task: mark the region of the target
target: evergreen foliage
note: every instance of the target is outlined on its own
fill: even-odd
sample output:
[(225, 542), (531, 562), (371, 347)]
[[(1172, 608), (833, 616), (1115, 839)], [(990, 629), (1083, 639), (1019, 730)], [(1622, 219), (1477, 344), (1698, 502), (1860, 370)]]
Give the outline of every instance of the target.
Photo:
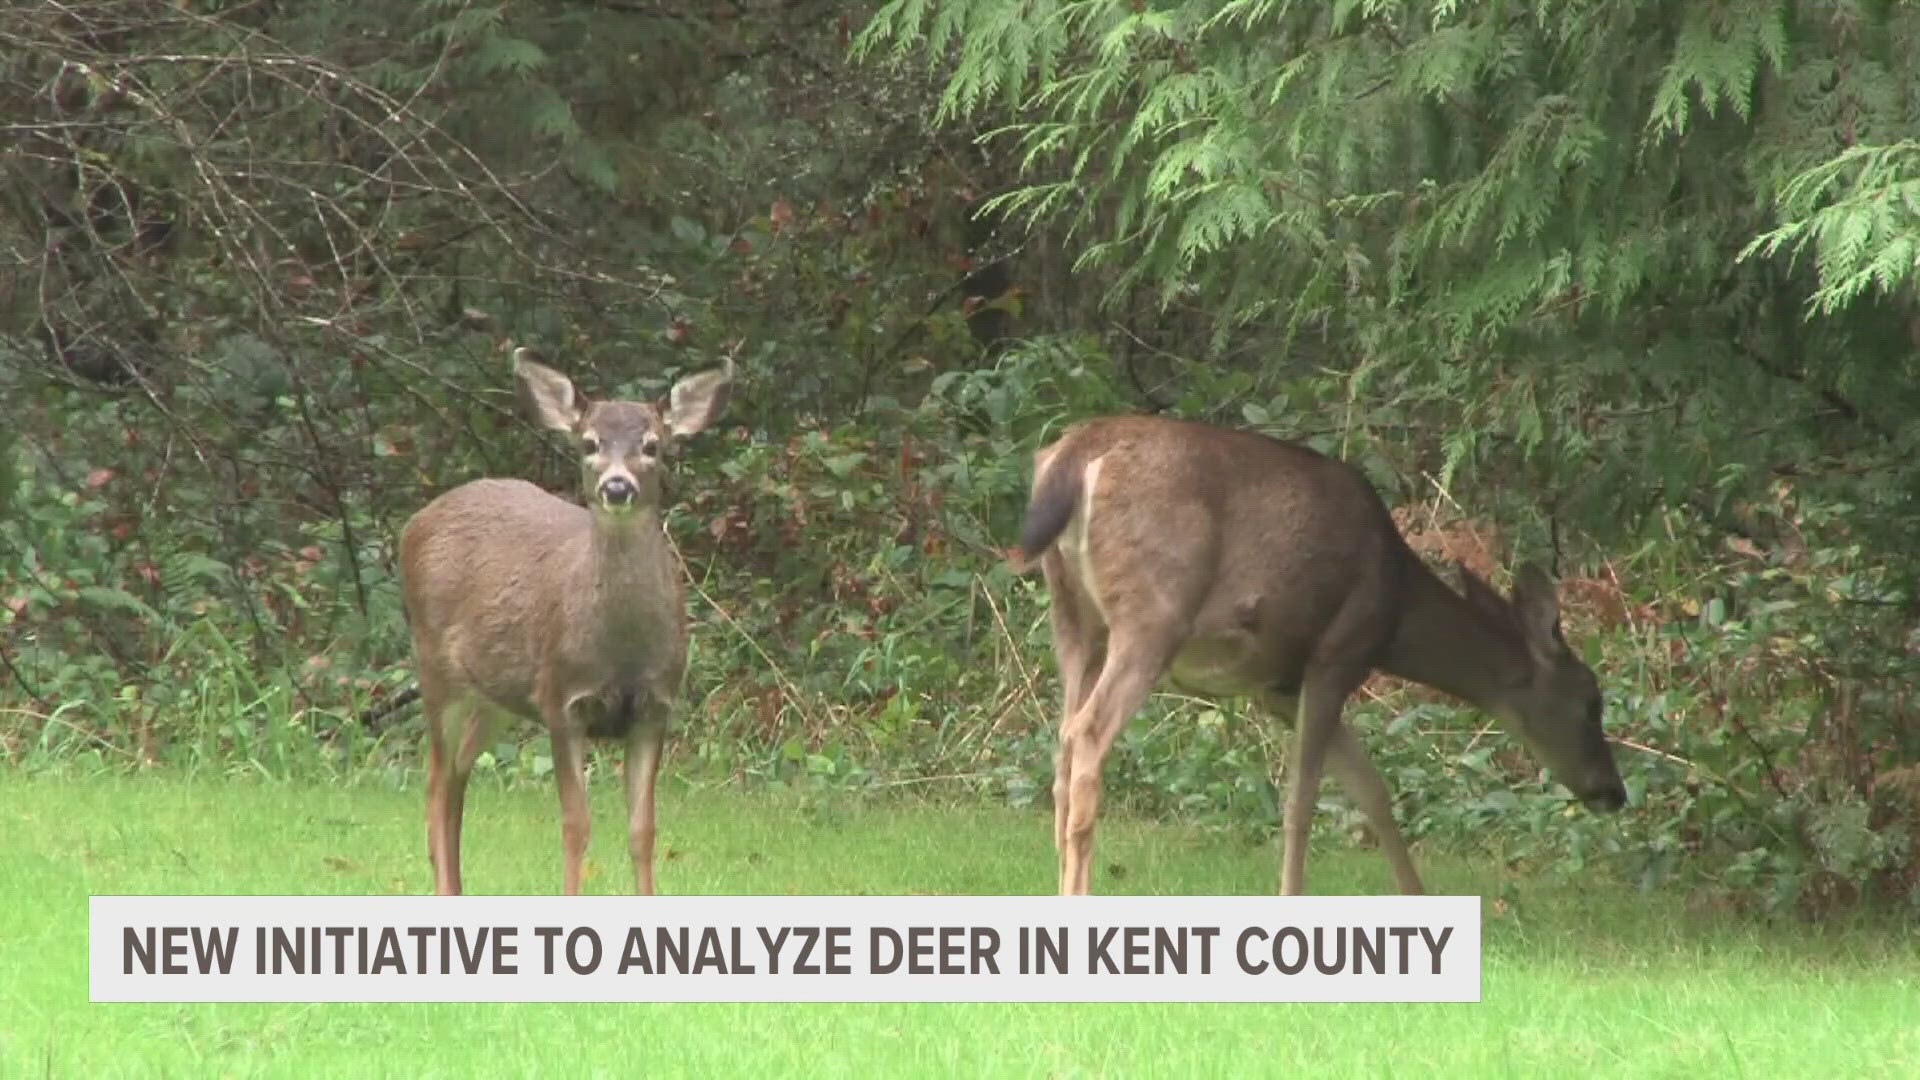
[[(1374, 470), (1412, 496), (1433, 475), (1441, 492), (1586, 532), (1612, 548), (1671, 543), (1675, 521), (1703, 523), (1760, 562), (1720, 579), (1748, 606), (1702, 627), (1721, 646), (1770, 626), (1755, 662), (1821, 700), (1798, 739), (1827, 745), (1790, 834), (1817, 836), (1844, 804), (1859, 822), (1911, 830), (1919, 809), (1897, 792), (1920, 753), (1920, 729), (1901, 688), (1911, 675), (1920, 477), (1915, 150), (1920, 131), (1920, 4), (1894, 2), (1664, 3), (1617, 0), (1180, 0), (1144, 3), (892, 0), (857, 42), (866, 56), (930, 63), (948, 115), (991, 124), (990, 142), (1019, 162), (1023, 178), (999, 201), (1032, 228), (1073, 237), (1079, 271), (1103, 283), (1108, 305), (1125, 309), (1142, 290), (1211, 330), (1211, 357), (1182, 375), (1215, 390), (1188, 407), (1308, 433), (1337, 415), (1341, 446), (1423, 445), (1428, 453)], [(1734, 727), (1733, 755), (1797, 754)]]

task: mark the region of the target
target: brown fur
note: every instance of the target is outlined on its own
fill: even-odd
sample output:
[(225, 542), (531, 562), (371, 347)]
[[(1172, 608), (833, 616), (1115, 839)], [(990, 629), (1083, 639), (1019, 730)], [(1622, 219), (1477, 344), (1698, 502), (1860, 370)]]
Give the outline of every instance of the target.
[(1402, 891), (1420, 892), (1420, 881), (1392, 818), (1390, 796), (1362, 746), (1340, 720), (1342, 702), (1376, 668), (1447, 691), (1509, 720), (1578, 794), (1603, 806), (1625, 797), (1600, 725), (1598, 684), (1559, 638), (1552, 587), (1537, 571), (1523, 570), (1510, 599), (1463, 570), (1464, 597), (1448, 588), (1409, 550), (1371, 484), (1356, 469), (1301, 446), (1246, 432), (1157, 417), (1110, 417), (1077, 424), (1036, 455), (1035, 478), (1015, 565), (1038, 559), (1051, 597), (1051, 624), (1065, 697), (1054, 793), (1062, 893), (1087, 892), (1101, 764), (1121, 726), (1163, 678), (1199, 695), (1251, 695), (1279, 714), (1299, 712), (1286, 815), (1282, 892), (1302, 889), (1307, 828), (1323, 763), (1332, 767), (1375, 828)]
[(517, 353), (515, 371), (535, 413), (546, 426), (572, 434), (582, 451), (582, 476), (592, 510), (566, 501), (520, 479), (474, 479), (436, 498), (408, 521), (399, 540), (403, 606), (412, 636), (429, 739), (428, 844), (438, 893), (460, 892), (459, 847), (465, 788), (473, 763), (500, 725), (513, 718), (536, 720), (548, 728), (561, 804), (565, 892), (578, 893), (589, 826), (584, 789), (585, 739), (604, 737), (625, 739), (630, 849), (638, 892), (653, 892), (654, 782), (667, 723), (687, 664), (685, 589), (678, 562), (662, 533), (660, 498), (670, 440), (705, 427), (723, 403), (730, 372), (695, 375), (675, 387), (673, 407), (665, 417), (646, 403), (583, 401), (565, 378)]

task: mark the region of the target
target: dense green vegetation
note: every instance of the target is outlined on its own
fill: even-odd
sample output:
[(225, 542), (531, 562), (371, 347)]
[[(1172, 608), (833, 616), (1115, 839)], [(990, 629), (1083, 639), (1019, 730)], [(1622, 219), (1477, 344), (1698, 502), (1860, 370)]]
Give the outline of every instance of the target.
[[(1860, 1077), (1909, 1077), (1920, 1064), (1920, 1033), (1911, 1022), (1920, 942), (1875, 923), (1839, 918), (1817, 927), (1769, 924), (1709, 908), (1685, 910), (1622, 886), (1590, 881), (1550, 884), (1505, 869), (1497, 858), (1430, 858), (1425, 864), (1436, 890), (1485, 894), (1482, 999), (1478, 1005), (884, 1004), (88, 1004), (87, 894), (376, 894), (421, 891), (430, 877), (420, 843), (417, 789), (164, 776), (104, 777), (68, 768), (0, 784), (0, 825), (15, 839), (0, 866), (0, 890), (25, 917), (0, 921), (0, 951), (10, 966), (0, 985), (0, 1072), (10, 1075), (398, 1076), (646, 1072), (676, 1075), (1235, 1075), (1272, 1070), (1334, 1077), (1528, 1075), (1570, 1067), (1611, 1076), (1756, 1075), (1778, 1068)], [(663, 788), (662, 887), (679, 894), (1022, 894), (1053, 886), (1047, 811), (797, 787), (669, 784)], [(1205, 895), (1265, 892), (1272, 880), (1273, 844), (1112, 814), (1103, 827), (1100, 892)], [(468, 817), (470, 878), (479, 890), (527, 895), (552, 891), (559, 873), (548, 784), (476, 785)], [(1335, 893), (1376, 892), (1388, 879), (1373, 852), (1329, 851), (1314, 861), (1315, 885)], [(630, 888), (618, 829), (596, 838), (588, 893)], [(615, 784), (597, 787), (595, 803), (603, 821), (620, 806)], [(274, 845), (260, 844), (259, 821), (274, 822)]]
[[(276, 5), (84, 0), (0, 6), (0, 395), (0, 756), (12, 767), (170, 768), (318, 779), (415, 776), (418, 717), (360, 718), (410, 679), (391, 561), (400, 524), (435, 492), (482, 472), (569, 484), (572, 470), (513, 409), (507, 349), (529, 342), (594, 393), (650, 394), (732, 352), (743, 378), (724, 428), (699, 436), (680, 460), (672, 529), (693, 578), (694, 655), (675, 770), (862, 788), (951, 785), (1018, 808), (1046, 799), (1055, 703), (1040, 590), (1003, 567), (1034, 448), (1071, 418), (1146, 409), (1258, 427), (1348, 456), (1375, 477), (1421, 552), (1490, 570), (1530, 556), (1558, 562), (1570, 627), (1602, 674), (1635, 808), (1617, 820), (1571, 814), (1520, 751), (1476, 713), (1383, 681), (1356, 707), (1415, 838), (1498, 845), (1514, 859), (1771, 908), (1920, 903), (1920, 725), (1913, 703), (1919, 418), (1920, 4), (1898, 0), (1672, 4), (1638, 0), (1155, 0), (895, 0), (870, 6), (777, 0)], [(1266, 835), (1276, 819), (1274, 732), (1239, 708), (1163, 697), (1125, 733), (1108, 785), (1132, 809)], [(545, 775), (544, 741), (510, 739), (485, 759), (504, 778)]]

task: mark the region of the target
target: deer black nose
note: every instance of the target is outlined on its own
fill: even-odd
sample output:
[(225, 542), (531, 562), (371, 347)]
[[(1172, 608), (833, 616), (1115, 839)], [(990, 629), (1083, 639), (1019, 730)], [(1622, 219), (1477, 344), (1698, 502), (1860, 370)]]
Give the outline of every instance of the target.
[(1606, 813), (1618, 811), (1627, 804), (1627, 794), (1623, 785), (1615, 784), (1586, 796), (1583, 801), (1589, 810)]
[(624, 476), (616, 475), (605, 478), (599, 485), (598, 489), (601, 500), (609, 506), (624, 506), (632, 503), (638, 492), (632, 480)]

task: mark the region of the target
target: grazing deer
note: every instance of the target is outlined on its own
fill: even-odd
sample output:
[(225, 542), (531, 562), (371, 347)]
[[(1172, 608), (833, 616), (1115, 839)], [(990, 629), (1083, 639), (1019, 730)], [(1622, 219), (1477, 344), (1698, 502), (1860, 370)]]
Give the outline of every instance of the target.
[(587, 402), (566, 377), (533, 361), (523, 348), (513, 354), (516, 378), (539, 423), (574, 438), (589, 507), (582, 508), (521, 479), (476, 479), (441, 495), (409, 519), (399, 542), (404, 611), (413, 637), (420, 692), (429, 733), (427, 833), (438, 894), (461, 893), (459, 847), (465, 790), (475, 758), (500, 725), (516, 717), (543, 721), (549, 732), (560, 803), (565, 893), (578, 894), (590, 824), (583, 776), (587, 737), (625, 738), (629, 845), (638, 893), (653, 894), (654, 786), (666, 725), (683, 677), (687, 654), (684, 583), (662, 527), (662, 485), (672, 441), (706, 428), (723, 411), (734, 367), (687, 376), (672, 388), (664, 417), (652, 405), (626, 401)]
[(1283, 826), (1282, 895), (1301, 894), (1310, 821), (1325, 763), (1371, 823), (1402, 893), (1421, 893), (1421, 882), (1392, 815), (1391, 795), (1360, 741), (1341, 720), (1342, 705), (1375, 668), (1447, 692), (1494, 715), (1520, 736), (1557, 779), (1594, 810), (1616, 811), (1627, 797), (1601, 723), (1602, 700), (1595, 676), (1569, 649), (1560, 633), (1554, 584), (1536, 568), (1522, 568), (1509, 599), (1461, 566), (1464, 596), (1448, 588), (1406, 545), (1373, 487), (1357, 469), (1306, 448), (1253, 433), (1155, 417), (1100, 418), (1076, 425), (1039, 452), (1022, 534), (1010, 560), (1023, 573), (1038, 559), (1049, 595), (1051, 629), (1065, 698), (1053, 790), (1061, 894), (1087, 893), (1102, 764), (1119, 731), (1163, 677), (1204, 696), (1250, 695), (1278, 717), (1298, 708)]

